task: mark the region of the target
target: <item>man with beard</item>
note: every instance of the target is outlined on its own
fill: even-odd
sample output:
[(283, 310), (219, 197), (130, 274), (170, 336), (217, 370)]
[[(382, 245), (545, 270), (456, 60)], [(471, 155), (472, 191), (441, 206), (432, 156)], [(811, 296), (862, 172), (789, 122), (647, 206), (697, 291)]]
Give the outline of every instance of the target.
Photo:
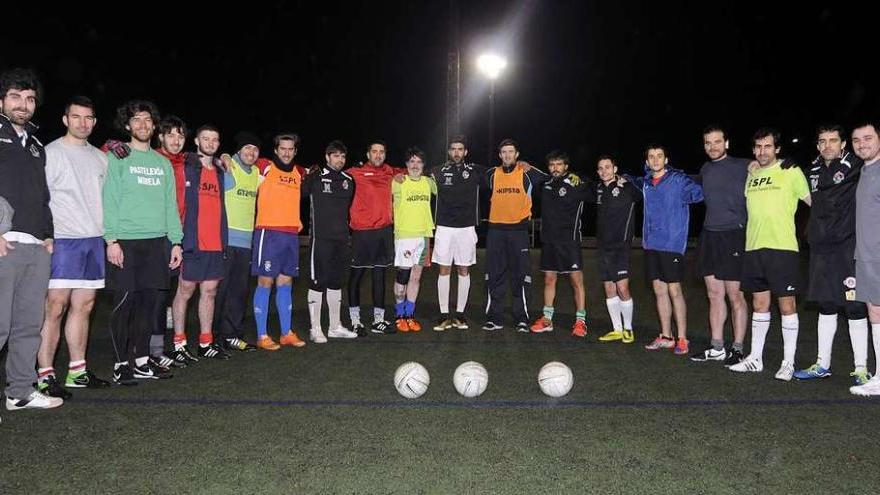
[[(149, 344), (161, 299), (160, 292), (169, 288), (169, 269), (177, 268), (181, 261), (181, 241), (183, 236), (177, 205), (176, 190), (171, 163), (149, 147), (159, 116), (158, 111), (152, 102), (132, 100), (118, 108), (116, 126), (130, 135), (128, 156), (121, 160), (110, 152), (107, 178), (102, 192), (104, 217), (104, 236), (107, 246), (107, 284), (113, 291), (113, 310), (111, 316), (111, 334), (116, 355), (114, 382), (127, 385), (136, 384), (138, 379), (170, 378), (170, 373), (149, 360)], [(172, 245), (169, 253), (169, 240)]]
[[(349, 209), (354, 195), (355, 183), (350, 175), (342, 171), (345, 166), (347, 147), (340, 141), (331, 141), (325, 149), (325, 165), (310, 172), (304, 181), (303, 194), (308, 196), (310, 201), (311, 227), (309, 256), (310, 272), (310, 285), (307, 298), (311, 324), (310, 339), (316, 343), (327, 343), (327, 336), (333, 338), (357, 338), (357, 333), (346, 328), (341, 324), (342, 278), (345, 265), (348, 261), (349, 223)], [(321, 325), (322, 300), (326, 296), (330, 326), (326, 337)]]
[[(257, 209), (253, 242), (251, 267), (252, 275), (258, 276), (258, 285), (252, 298), (257, 328), (257, 347), (271, 351), (278, 350), (282, 344), (301, 348), (305, 343), (292, 328), (292, 280), (299, 275), (299, 241), (298, 234), (302, 227), (300, 211), (301, 188), (305, 170), (293, 162), (300, 142), (300, 137), (292, 132), (275, 136), (272, 163), (263, 172), (257, 195)], [(275, 301), (281, 327), (280, 345), (267, 334), (269, 300), (273, 285), (277, 285)]]
[(32, 71), (21, 69), (11, 69), (0, 74), (0, 194), (14, 211), (10, 229), (0, 236), (0, 349), (8, 344), (6, 360), (6, 406), (7, 410), (55, 408), (63, 404), (63, 399), (44, 395), (33, 388), (37, 378), (34, 366), (40, 342), (40, 331), (44, 313), (44, 305), (50, 274), (50, 258), (53, 248), (54, 229), (46, 178), (46, 158), (43, 146), (33, 135), (37, 128), (31, 121), (42, 92), (40, 82)]
[(183, 222), (183, 257), (177, 290), (173, 303), (174, 331), (172, 358), (179, 362), (187, 359), (181, 354), (188, 354), (186, 335), (186, 318), (188, 301), (198, 287), (200, 296), (198, 302), (199, 332), (198, 356), (210, 359), (227, 359), (231, 356), (223, 349), (214, 343), (213, 334), (214, 301), (218, 284), (224, 273), (224, 249), (227, 237), (227, 219), (221, 186), (224, 182), (220, 160), (214, 157), (220, 146), (220, 130), (210, 125), (203, 125), (196, 132), (195, 142), (198, 153), (188, 153), (185, 164), (186, 183)]
[[(467, 329), (469, 325), (464, 315), (471, 283), (469, 267), (476, 263), (476, 249), (477, 239), (476, 226), (479, 219), (479, 190), (485, 177), (485, 167), (466, 161), (468, 153), (466, 138), (460, 135), (452, 138), (447, 149), (448, 161), (438, 170), (431, 172), (437, 186), (436, 221), (437, 225), (431, 261), (439, 266), (437, 285), (440, 314), (439, 320), (434, 327), (434, 331), (442, 331), (453, 328)], [(454, 316), (450, 315), (449, 300), (452, 266), (457, 266), (458, 278), (456, 309)]]
[(86, 367), (86, 352), (88, 340), (90, 314), (95, 302), (97, 289), (104, 287), (105, 270), (101, 192), (107, 172), (107, 156), (87, 142), (96, 124), (94, 105), (87, 97), (78, 96), (71, 99), (66, 106), (62, 121), (67, 129), (67, 134), (46, 146), (46, 177), (51, 197), (50, 204), (54, 219), (55, 240), (50, 279), (38, 361), (38, 388), (46, 394), (67, 399), (71, 395), (56, 378), (53, 365), (60, 338), (62, 317), (67, 313), (64, 332), (69, 354), (69, 364), (64, 386), (70, 388), (102, 388), (110, 385), (96, 376)]
[(584, 338), (587, 334), (585, 299), (585, 293), (583, 281), (583, 259), (581, 247), (581, 218), (584, 202), (589, 195), (587, 184), (569, 170), (570, 159), (567, 154), (555, 150), (546, 156), (550, 178), (542, 187), (541, 236), (542, 241), (540, 270), (544, 273), (544, 305), (541, 316), (531, 325), (531, 333), (541, 333), (553, 330), (554, 305), (557, 277), (561, 273), (569, 275), (574, 297), (576, 311), (572, 332), (572, 336)]

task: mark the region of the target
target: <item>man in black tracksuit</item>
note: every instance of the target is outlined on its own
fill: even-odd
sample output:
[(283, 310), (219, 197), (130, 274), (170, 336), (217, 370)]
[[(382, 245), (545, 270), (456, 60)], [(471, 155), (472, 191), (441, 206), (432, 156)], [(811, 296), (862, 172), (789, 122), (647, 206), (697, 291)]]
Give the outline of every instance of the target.
[(830, 376), (832, 344), (837, 327), (838, 313), (842, 311), (848, 319), (850, 338), (853, 349), (855, 370), (852, 374), (856, 385), (863, 385), (870, 377), (867, 368), (868, 329), (866, 305), (855, 300), (856, 281), (854, 256), (855, 244), (855, 196), (863, 161), (845, 149), (844, 131), (839, 125), (824, 125), (817, 130), (817, 148), (820, 154), (813, 162), (808, 174), (812, 200), (807, 236), (810, 247), (809, 287), (807, 300), (818, 303), (818, 358), (816, 364), (794, 373), (795, 378), (806, 380)]
[(633, 315), (633, 301), (629, 291), (630, 259), (631, 245), (634, 234), (635, 214), (635, 203), (642, 199), (642, 194), (631, 182), (619, 183), (615, 159), (607, 154), (599, 157), (597, 164), (597, 172), (600, 180), (591, 189), (596, 195), (590, 199), (597, 204), (597, 256), (599, 264), (599, 276), (603, 282), (606, 298), (606, 304), (612, 324), (612, 329), (598, 339), (603, 342), (620, 341), (629, 345), (635, 341), (632, 325)]
[(322, 298), (325, 291), (328, 306), (329, 322), (328, 336), (332, 338), (355, 338), (358, 334), (342, 326), (340, 316), (342, 275), (348, 260), (349, 226), (350, 207), (354, 196), (355, 183), (352, 177), (343, 171), (347, 150), (341, 141), (333, 141), (325, 149), (326, 165), (308, 174), (303, 184), (302, 195), (309, 197), (311, 214), (309, 263), (310, 283), (308, 294), (308, 304), (311, 321), (310, 339), (314, 342), (323, 344), (327, 341), (321, 326), (321, 314)]
[(585, 337), (587, 333), (585, 302), (585, 292), (583, 284), (581, 234), (581, 218), (585, 199), (591, 195), (588, 185), (577, 176), (569, 171), (570, 160), (567, 154), (555, 150), (546, 156), (550, 178), (541, 189), (541, 237), (542, 243), (540, 269), (544, 274), (544, 306), (541, 314), (531, 327), (531, 332), (540, 333), (553, 330), (554, 303), (557, 277), (559, 273), (569, 274), (576, 307), (575, 322), (572, 328), (572, 336)]
[(516, 142), (506, 138), (499, 144), (499, 156), (503, 163), (486, 171), (486, 182), (490, 192), (490, 208), (486, 255), (486, 274), (488, 298), (486, 311), (487, 320), (482, 329), (488, 331), (501, 330), (503, 321), (504, 283), (507, 278), (512, 294), (512, 309), (517, 331), (529, 333), (528, 316), (528, 294), (531, 283), (528, 227), (531, 217), (531, 196), (533, 188), (541, 186), (548, 178), (547, 174), (533, 167), (527, 167), (517, 163), (519, 154)]

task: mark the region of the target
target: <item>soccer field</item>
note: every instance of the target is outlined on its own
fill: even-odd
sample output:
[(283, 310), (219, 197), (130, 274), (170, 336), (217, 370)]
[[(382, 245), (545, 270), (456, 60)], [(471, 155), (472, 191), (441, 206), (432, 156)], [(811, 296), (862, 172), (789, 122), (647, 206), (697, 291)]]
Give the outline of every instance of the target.
[[(636, 345), (601, 344), (595, 339), (610, 328), (592, 250), (585, 250), (589, 336), (579, 340), (568, 335), (574, 312), (567, 280), (559, 280), (555, 333), (518, 335), (507, 320), (502, 332), (482, 332), (483, 251), (474, 276), (469, 310), (471, 330), (384, 335), (278, 351), (237, 354), (229, 361), (201, 361), (165, 381), (101, 390), (79, 390), (60, 410), (0, 412), (0, 494), (41, 493), (733, 493), (880, 493), (880, 456), (877, 452), (880, 402), (848, 395), (852, 359), (845, 321), (840, 321), (833, 360), (835, 375), (819, 382), (785, 383), (772, 379), (782, 354), (778, 316), (775, 312), (765, 353), (765, 372), (758, 374), (733, 374), (717, 363), (695, 364), (668, 351), (649, 353), (641, 347), (658, 333), (652, 296), (643, 280), (641, 251), (633, 252)], [(93, 323), (89, 362), (96, 374), (108, 379), (112, 352), (107, 331), (108, 297), (101, 296)], [(431, 386), (422, 398), (407, 401), (392, 386), (393, 371), (405, 361), (420, 361), (431, 373)], [(568, 363), (575, 375), (574, 389), (562, 399), (545, 398), (535, 382), (539, 368), (552, 359)], [(690, 269), (686, 289), (692, 350), (700, 349), (706, 338), (707, 302), (704, 290)], [(452, 370), (467, 359), (482, 362), (491, 375), (487, 392), (468, 400), (454, 392)], [(816, 311), (802, 307), (797, 367), (813, 363), (816, 351)], [(430, 269), (424, 277), (416, 314), (428, 329), (436, 318), (436, 269)], [(302, 337), (308, 337), (304, 281), (296, 282), (294, 322)], [(541, 308), (542, 277), (535, 269), (531, 310)], [(65, 368), (67, 359), (63, 342), (56, 368)], [(390, 305), (393, 272), (389, 270), (386, 296)], [(191, 343), (195, 334), (195, 314), (190, 314)], [(367, 283), (361, 301), (369, 301)]]

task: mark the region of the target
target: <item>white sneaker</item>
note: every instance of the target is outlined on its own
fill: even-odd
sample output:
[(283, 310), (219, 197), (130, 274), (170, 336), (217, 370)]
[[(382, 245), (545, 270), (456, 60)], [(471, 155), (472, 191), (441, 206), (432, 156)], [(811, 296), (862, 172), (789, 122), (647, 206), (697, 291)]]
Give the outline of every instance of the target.
[(791, 381), (794, 373), (794, 368), (793, 364), (783, 360), (779, 369), (775, 375), (775, 379), (786, 381)]
[(8, 396), (6, 400), (6, 409), (11, 411), (23, 409), (49, 409), (58, 407), (62, 405), (64, 401), (60, 398), (48, 396), (37, 391), (33, 391), (26, 399), (15, 399)]
[(352, 339), (357, 338), (357, 333), (341, 326), (336, 328), (332, 328), (328, 330), (328, 337), (333, 338), (337, 338)]
[(310, 331), (310, 338), (313, 342), (318, 344), (327, 343), (327, 339), (324, 334), (321, 328), (312, 328)]
[(880, 375), (873, 378), (864, 384), (863, 385), (853, 386), (849, 388), (850, 393), (855, 395), (864, 396), (880, 396)]
[(172, 308), (167, 306), (166, 311), (166, 329), (171, 330), (174, 328), (173, 321)]
[(738, 372), (763, 372), (763, 363), (761, 359), (749, 355), (739, 363), (732, 365), (727, 368), (731, 371)]

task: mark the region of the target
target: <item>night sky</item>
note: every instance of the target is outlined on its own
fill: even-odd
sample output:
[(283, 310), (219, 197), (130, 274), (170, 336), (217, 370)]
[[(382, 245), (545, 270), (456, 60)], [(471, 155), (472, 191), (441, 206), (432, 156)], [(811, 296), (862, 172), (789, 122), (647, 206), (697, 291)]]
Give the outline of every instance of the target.
[(496, 84), (496, 141), (509, 136), (519, 141), (523, 157), (539, 164), (550, 149), (559, 148), (571, 153), (575, 169), (592, 171), (598, 153), (617, 154), (628, 171), (640, 172), (644, 145), (657, 140), (669, 146), (672, 164), (695, 173), (703, 159), (700, 130), (713, 121), (728, 127), (734, 155), (749, 155), (751, 133), (762, 124), (780, 127), (787, 142), (797, 136), (802, 142), (785, 150), (800, 159), (813, 159), (812, 133), (816, 124), (829, 120), (851, 125), (859, 118), (880, 116), (880, 86), (873, 79), (878, 59), (878, 16), (863, 3), (834, 2), (827, 7), (806, 7), (787, 2), (735, 3), (706, 6), (699, 2), (601, 3), (522, 0), (511, 2), (460, 2), (456, 30), (451, 1), (382, 3), (289, 2), (245, 2), (220, 12), (210, 5), (172, 8), (173, 3), (141, 3), (142, 16), (91, 7), (47, 7), (37, 11), (14, 12), (4, 6), (1, 67), (24, 66), (39, 70), (47, 95), (35, 118), (45, 143), (62, 134), (61, 109), (68, 96), (83, 93), (97, 101), (99, 122), (93, 141), (96, 145), (111, 135), (115, 107), (129, 97), (154, 99), (162, 112), (180, 115), (193, 128), (208, 121), (220, 127), (229, 151), (235, 131), (253, 129), (267, 142), (276, 131), (294, 130), (304, 138), (298, 162), (320, 162), (327, 141), (338, 138), (350, 145), (350, 159), (362, 159), (365, 144), (374, 137), (389, 142), (391, 164), (399, 165), (405, 148), (415, 144), (426, 150), (432, 164), (444, 157), (447, 58), (457, 31), (461, 56), (462, 130), (469, 136), (472, 158), (482, 164), (488, 149), (488, 83), (476, 70), (474, 60), (482, 48), (495, 47), (511, 62)]

